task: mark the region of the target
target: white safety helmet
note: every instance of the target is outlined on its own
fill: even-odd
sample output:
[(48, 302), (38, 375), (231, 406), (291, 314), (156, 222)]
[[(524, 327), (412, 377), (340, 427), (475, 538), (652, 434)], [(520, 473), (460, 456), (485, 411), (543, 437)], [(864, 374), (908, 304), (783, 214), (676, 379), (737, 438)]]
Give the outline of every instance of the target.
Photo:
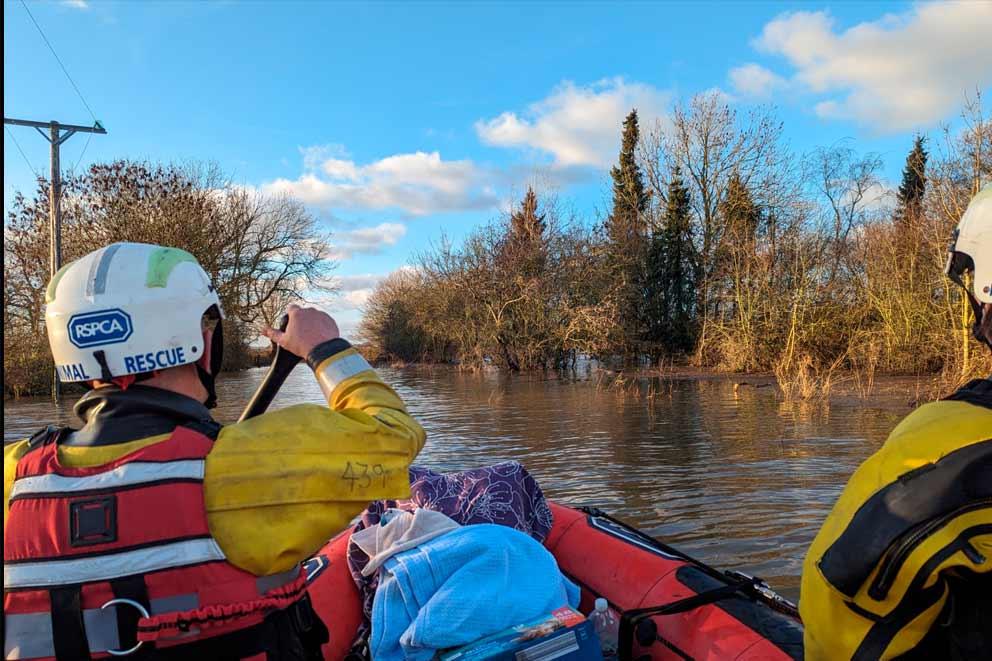
[[(984, 187), (971, 201), (953, 234), (945, 271), (952, 280), (965, 288), (975, 314), (976, 336), (983, 341), (977, 330), (982, 318), (982, 304), (992, 304), (992, 183)], [(972, 287), (968, 289), (962, 276), (969, 271), (972, 273)]]
[[(218, 296), (208, 276), (191, 253), (175, 248), (136, 243), (116, 243), (92, 252), (62, 267), (51, 280), (46, 291), (46, 327), (57, 372), (62, 382), (107, 381), (129, 375), (149, 375), (157, 370), (198, 362), (205, 353), (202, 326), (204, 315), (220, 320), (223, 315)], [(209, 371), (198, 369), (213, 400), (213, 376), (220, 367), (222, 341), (220, 326), (215, 330)]]

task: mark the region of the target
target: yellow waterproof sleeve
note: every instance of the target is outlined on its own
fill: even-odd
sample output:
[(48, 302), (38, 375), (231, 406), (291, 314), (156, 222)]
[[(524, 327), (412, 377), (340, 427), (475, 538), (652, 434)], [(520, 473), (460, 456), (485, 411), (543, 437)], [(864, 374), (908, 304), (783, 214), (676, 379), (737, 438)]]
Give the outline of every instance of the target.
[(284, 408), (223, 428), (206, 462), (205, 497), (211, 531), (231, 563), (258, 575), (282, 572), (303, 560), (343, 528), (373, 500), (409, 496), (408, 467), (425, 443), (425, 430), (408, 415), (400, 398), (376, 374), (355, 349), (348, 349), (325, 360), (315, 371), (330, 408), (306, 404)]

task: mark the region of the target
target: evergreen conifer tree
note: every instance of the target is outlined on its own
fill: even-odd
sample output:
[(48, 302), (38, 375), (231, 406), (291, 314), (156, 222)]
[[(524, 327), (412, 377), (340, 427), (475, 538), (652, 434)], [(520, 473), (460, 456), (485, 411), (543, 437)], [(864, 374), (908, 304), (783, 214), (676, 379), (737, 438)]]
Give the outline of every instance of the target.
[(637, 109), (630, 112), (624, 121), (621, 147), (618, 164), (611, 169), (613, 184), (613, 196), (611, 212), (605, 224), (608, 246), (607, 255), (611, 274), (618, 292), (619, 324), (622, 336), (620, 342), (626, 363), (636, 359), (646, 331), (646, 316), (645, 311), (647, 275), (646, 270), (648, 244), (646, 211), (649, 197), (636, 156), (636, 149), (640, 138)]
[(917, 135), (914, 140), (914, 145), (907, 157), (902, 177), (902, 182), (898, 191), (898, 205), (896, 213), (896, 221), (902, 223), (907, 223), (918, 217), (921, 211), (926, 185), (926, 166), (928, 158), (928, 153), (925, 148), (925, 136)]
[(611, 213), (607, 221), (608, 234), (612, 242), (620, 244), (633, 238), (643, 238), (646, 234), (646, 221), (645, 212), (649, 198), (640, 168), (636, 160), (636, 149), (640, 137), (637, 110), (633, 109), (623, 121), (622, 141), (618, 164), (611, 169), (611, 177), (613, 181), (613, 199)]
[(671, 355), (690, 352), (694, 348), (696, 336), (696, 304), (698, 273), (698, 259), (694, 243), (691, 219), (690, 193), (682, 178), (680, 170), (676, 168), (669, 183), (663, 227), (652, 236), (648, 259), (649, 284), (648, 291), (649, 336), (657, 352)]
[(536, 241), (542, 238), (545, 228), (545, 215), (538, 213), (538, 198), (532, 187), (529, 187), (519, 209), (515, 210), (510, 216), (510, 235), (516, 241)]
[(545, 232), (546, 228), (545, 214), (538, 212), (538, 199), (533, 187), (529, 187), (520, 206), (511, 213), (508, 231), (503, 247), (503, 264), (523, 276), (536, 276), (542, 271), (546, 260)]

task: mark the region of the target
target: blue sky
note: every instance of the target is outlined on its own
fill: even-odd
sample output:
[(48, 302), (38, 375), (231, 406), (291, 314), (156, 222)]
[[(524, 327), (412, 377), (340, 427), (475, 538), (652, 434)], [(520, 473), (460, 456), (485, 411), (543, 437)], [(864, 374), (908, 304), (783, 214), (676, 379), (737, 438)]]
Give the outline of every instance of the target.
[[(784, 122), (787, 141), (799, 151), (853, 137), (859, 150), (880, 152), (887, 180), (896, 181), (915, 131), (935, 132), (942, 122), (954, 122), (966, 90), (992, 91), (992, 2), (941, 4), (849, 2), (520, 3), (110, 2), (75, 0), (27, 3), (108, 134), (90, 139), (78, 134), (63, 146), (64, 168), (122, 157), (167, 161), (214, 160), (240, 184), (300, 196), (335, 235), (342, 295), (328, 304), (350, 330), (360, 316), (357, 309), (377, 279), (393, 271), (445, 233), (454, 238), (496, 214), (529, 183), (551, 186), (580, 212), (590, 216), (607, 202), (606, 170), (616, 154), (620, 119), (635, 104), (645, 124), (664, 117), (674, 101), (717, 88), (737, 106), (773, 103)], [(87, 123), (92, 120), (18, 1), (4, 1), (4, 116)], [(15, 189), (30, 189), (33, 175), (7, 133), (4, 142), (4, 207)], [(30, 129), (11, 128), (34, 168), (47, 170), (47, 144)]]

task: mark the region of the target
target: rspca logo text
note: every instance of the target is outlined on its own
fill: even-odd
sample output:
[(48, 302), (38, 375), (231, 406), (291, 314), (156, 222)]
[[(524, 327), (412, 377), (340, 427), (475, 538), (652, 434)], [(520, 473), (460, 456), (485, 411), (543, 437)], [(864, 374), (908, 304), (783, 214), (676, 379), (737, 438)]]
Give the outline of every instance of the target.
[(125, 342), (133, 334), (133, 328), (130, 316), (121, 309), (109, 309), (72, 316), (68, 323), (69, 339), (73, 345), (82, 348)]

